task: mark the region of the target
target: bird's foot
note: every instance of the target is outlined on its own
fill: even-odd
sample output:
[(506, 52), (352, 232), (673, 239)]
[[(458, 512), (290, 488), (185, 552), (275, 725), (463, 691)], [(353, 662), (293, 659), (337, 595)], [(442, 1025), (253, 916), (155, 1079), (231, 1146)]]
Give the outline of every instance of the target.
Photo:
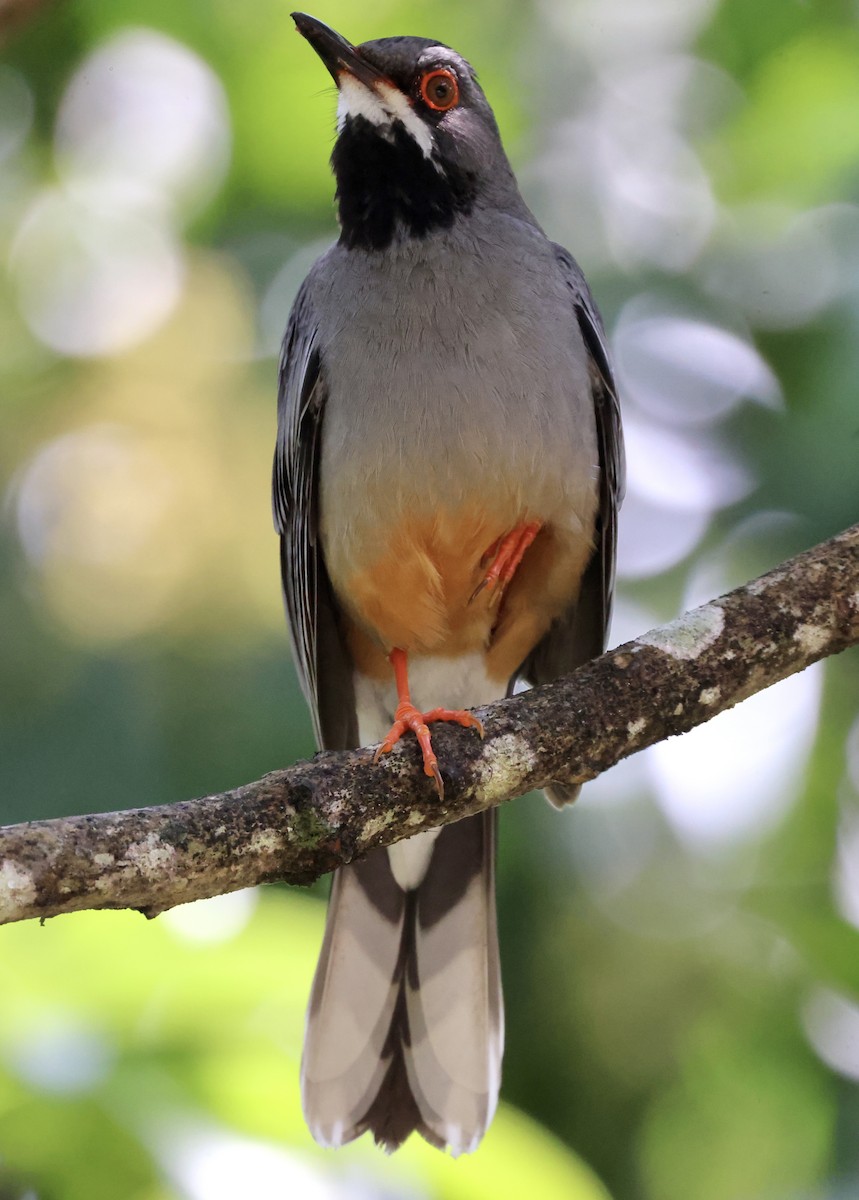
[(471, 603), (486, 589), (489, 588), (495, 597), (500, 597), (517, 570), (525, 553), (535, 539), (541, 528), (541, 523), (532, 522), (514, 528), (510, 533), (495, 542), (489, 549), (483, 559), (491, 564), (470, 598)]
[(394, 722), (385, 738), (375, 752), (374, 762), (378, 762), (383, 755), (389, 753), (409, 729), (416, 735), (422, 754), (425, 774), (434, 779), (439, 798), (443, 798), (444, 786), (437, 759), (432, 746), (429, 724), (442, 721), (475, 728), (482, 739), (484, 735), (484, 725), (474, 714), (466, 710), (454, 710), (438, 708), (425, 712), (418, 710), (409, 700), (401, 702), (396, 709)]
[(484, 734), (483, 725), (474, 714), (465, 710), (453, 710), (438, 708), (422, 712), (411, 702), (408, 680), (406, 651), (395, 647), (388, 656), (394, 670), (398, 699), (393, 726), (375, 752), (374, 762), (378, 762), (382, 755), (389, 753), (409, 729), (416, 734), (422, 753), (425, 774), (433, 778), (440, 798), (444, 795), (444, 787), (436, 756), (433, 749), (428, 725), (439, 720), (476, 728), (482, 738)]

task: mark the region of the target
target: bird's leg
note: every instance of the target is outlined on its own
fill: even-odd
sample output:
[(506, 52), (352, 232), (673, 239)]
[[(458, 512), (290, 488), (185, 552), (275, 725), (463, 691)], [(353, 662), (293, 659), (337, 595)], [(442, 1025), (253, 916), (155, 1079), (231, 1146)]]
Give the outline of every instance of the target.
[(483, 725), (473, 713), (465, 710), (453, 710), (438, 708), (425, 712), (420, 711), (411, 703), (407, 669), (407, 653), (399, 648), (393, 648), (389, 657), (395, 676), (398, 699), (394, 722), (386, 737), (375, 752), (374, 762), (378, 762), (381, 756), (390, 752), (407, 730), (412, 730), (417, 738), (422, 752), (425, 774), (434, 778), (439, 797), (443, 797), (444, 787), (436, 756), (433, 750), (428, 725), (433, 722), (442, 721), (456, 723), (466, 727), (475, 727), (482, 738), (484, 734)]
[(499, 539), (490, 547), (484, 557), (484, 561), (491, 561), (491, 564), (469, 600), (474, 601), (487, 587), (501, 595), (504, 589), (512, 579), (521, 562), (524, 555), (541, 529), (541, 524), (536, 521), (515, 527), (510, 533)]

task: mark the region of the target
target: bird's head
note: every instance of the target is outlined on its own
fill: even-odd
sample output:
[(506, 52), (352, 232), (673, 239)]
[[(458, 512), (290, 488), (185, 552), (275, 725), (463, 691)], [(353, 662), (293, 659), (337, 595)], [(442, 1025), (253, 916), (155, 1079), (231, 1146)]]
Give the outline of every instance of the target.
[(331, 161), (336, 178), (343, 241), (347, 246), (378, 251), (403, 238), (422, 237), (435, 230), (450, 228), (459, 216), (468, 216), (478, 204), (526, 212), (504, 152), (494, 116), (469, 63), (447, 46), (419, 37), (389, 37), (354, 46), (317, 19), (302, 13), (292, 13), (298, 31), (310, 42), (335, 80), (339, 93), (337, 124), (338, 134)]

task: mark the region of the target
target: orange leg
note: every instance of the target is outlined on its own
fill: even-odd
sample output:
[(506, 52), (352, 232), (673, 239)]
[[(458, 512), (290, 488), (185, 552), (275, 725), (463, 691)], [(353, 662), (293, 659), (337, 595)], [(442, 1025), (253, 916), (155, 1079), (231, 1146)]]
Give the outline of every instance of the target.
[(482, 580), (471, 596), (471, 602), (487, 588), (494, 589), (498, 588), (498, 595), (502, 594), (504, 589), (512, 579), (521, 562), (524, 555), (541, 529), (540, 523), (533, 522), (516, 527), (508, 534), (494, 543), (487, 552), (485, 559), (491, 560), (491, 564)]
[(406, 651), (394, 647), (389, 656), (395, 675), (398, 699), (394, 722), (386, 737), (375, 752), (374, 762), (378, 762), (381, 756), (390, 752), (408, 729), (415, 733), (422, 751), (425, 774), (434, 778), (439, 797), (443, 797), (444, 787), (436, 756), (433, 750), (428, 724), (438, 721), (452, 722), (467, 727), (475, 727), (482, 738), (485, 730), (478, 718), (468, 711), (439, 708), (422, 713), (411, 702), (408, 680)]

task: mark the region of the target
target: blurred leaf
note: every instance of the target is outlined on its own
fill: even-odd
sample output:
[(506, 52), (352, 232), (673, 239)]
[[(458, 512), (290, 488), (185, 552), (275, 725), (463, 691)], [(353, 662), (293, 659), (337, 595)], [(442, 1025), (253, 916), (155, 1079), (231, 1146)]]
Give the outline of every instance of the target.
[(803, 204), (819, 203), (838, 186), (840, 177), (847, 172), (854, 174), (859, 153), (859, 34), (842, 30), (830, 34), (814, 31), (778, 48), (762, 66), (749, 87), (748, 102), (725, 138), (730, 164), (723, 180), (723, 194), (732, 200), (756, 198)]
[[(829, 909), (816, 911), (813, 903), (802, 905), (802, 890), (794, 888), (780, 895), (759, 896), (749, 901), (749, 907), (773, 921), (802, 957), (815, 978), (853, 997), (855, 1002), (859, 1004), (859, 931)], [(813, 898), (819, 905), (820, 896), (816, 889)]]
[(765, 1029), (750, 1027), (741, 1038), (735, 1024), (717, 1018), (702, 1021), (693, 1029), (682, 1052), (680, 1078), (652, 1105), (643, 1131), (642, 1154), (649, 1195), (655, 1200), (780, 1200), (789, 1195), (800, 1195), (817, 1179), (826, 1162), (835, 1113), (834, 1096), (823, 1080), (821, 1071), (795, 1054), (793, 1045), (769, 1037)]
[(118, 1200), (145, 1200), (156, 1187), (158, 1172), (149, 1155), (134, 1136), (120, 1126), (97, 1100), (81, 1099), (70, 1100), (35, 1096), (27, 1102), (0, 1116), (0, 1143), (3, 1166), (28, 1184), (34, 1193), (45, 1200)]

